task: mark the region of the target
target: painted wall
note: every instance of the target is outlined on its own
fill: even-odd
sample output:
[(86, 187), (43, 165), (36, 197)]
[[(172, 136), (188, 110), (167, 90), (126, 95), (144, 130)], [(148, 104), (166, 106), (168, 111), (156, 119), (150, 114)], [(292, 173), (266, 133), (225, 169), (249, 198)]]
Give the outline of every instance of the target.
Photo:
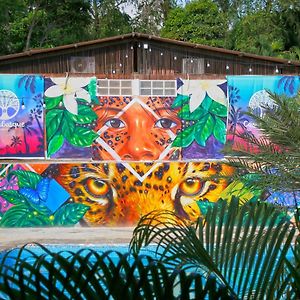
[[(257, 134), (245, 112), (249, 106), (261, 113), (260, 103), (266, 103), (265, 88), (292, 96), (299, 88), (299, 77), (228, 76), (228, 81), (206, 80), (177, 80), (177, 96), (151, 97), (138, 95), (122, 96), (103, 95), (96, 97), (96, 78), (90, 77), (43, 78), (39, 76), (0, 75), (0, 100), (14, 92), (18, 100), (16, 108), (5, 109), (10, 102), (0, 101), (0, 113), (4, 122), (23, 123), (27, 126), (2, 129), (0, 140), (4, 150), (0, 167), (0, 227), (41, 226), (68, 226), (78, 224), (85, 226), (122, 226), (135, 225), (142, 215), (154, 209), (169, 209), (190, 220), (197, 218), (209, 205), (220, 197), (230, 199), (232, 195), (240, 196), (243, 201), (247, 201), (261, 192), (250, 193), (239, 181), (220, 179), (217, 175), (232, 176), (235, 171), (222, 163), (222, 152), (226, 139), (232, 143), (236, 142), (236, 133), (242, 130), (250, 130)], [(29, 156), (44, 157), (44, 136), (48, 161), (28, 163), (24, 160), (10, 164), (3, 160), (8, 156), (25, 158)], [(274, 194), (268, 200), (280, 203), (283, 194)], [(226, 126), (228, 122), (228, 133), (226, 138)]]
[(9, 75), (0, 75), (0, 158), (31, 157), (39, 158), (44, 157), (44, 122), (43, 118), (44, 84), (44, 78), (39, 75)]

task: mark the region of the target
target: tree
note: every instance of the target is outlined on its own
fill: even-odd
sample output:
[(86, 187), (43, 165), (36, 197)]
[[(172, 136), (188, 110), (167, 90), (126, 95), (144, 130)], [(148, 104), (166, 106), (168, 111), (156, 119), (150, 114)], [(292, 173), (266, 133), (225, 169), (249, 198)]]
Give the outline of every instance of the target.
[(38, 47), (51, 47), (81, 41), (90, 38), (89, 29), (88, 27), (91, 21), (91, 17), (89, 13), (89, 9), (90, 5), (88, 0), (65, 0), (61, 1), (39, 0), (26, 0), (20, 1), (19, 9), (12, 10), (10, 21), (3, 30), (7, 38), (10, 42), (3, 50), (3, 54), (8, 53), (14, 53)]
[(280, 51), (284, 50), (284, 44), (283, 31), (281, 27), (276, 23), (275, 18), (276, 14), (265, 12), (267, 11), (258, 11), (258, 12), (245, 16), (239, 21), (235, 25), (230, 35), (230, 39), (233, 41), (231, 47), (236, 50), (251, 53), (262, 55), (274, 55)]
[(90, 9), (90, 13), (92, 17), (93, 21), (91, 27), (92, 37), (96, 39), (99, 38), (106, 37), (128, 33), (132, 31), (131, 20), (130, 16), (124, 12), (122, 12), (122, 6), (129, 1), (126, 0), (93, 0)]
[(210, 0), (209, 1), (203, 0), (196, 0), (189, 3), (183, 8), (179, 7), (172, 10), (167, 18), (161, 31), (161, 36), (169, 38), (174, 38), (180, 40), (215, 46), (224, 46), (224, 38), (228, 27), (228, 23), (225, 14), (222, 14), (218, 9), (217, 5)]
[(133, 26), (135, 31), (140, 32), (151, 34), (158, 34), (160, 30), (172, 9), (177, 6), (177, 0), (134, 0), (133, 2), (135, 5), (137, 12), (133, 21)]

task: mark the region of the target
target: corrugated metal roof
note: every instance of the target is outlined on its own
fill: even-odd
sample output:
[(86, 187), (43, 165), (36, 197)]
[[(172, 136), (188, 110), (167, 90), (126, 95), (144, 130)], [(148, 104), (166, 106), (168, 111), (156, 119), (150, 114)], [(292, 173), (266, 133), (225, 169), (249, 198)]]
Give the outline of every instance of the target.
[(151, 40), (167, 44), (171, 44), (179, 46), (188, 47), (196, 49), (200, 49), (210, 51), (216, 53), (226, 54), (235, 56), (267, 61), (284, 64), (288, 64), (296, 66), (300, 66), (300, 61), (297, 61), (267, 56), (262, 56), (238, 51), (215, 47), (199, 44), (171, 39), (159, 37), (157, 36), (139, 33), (130, 33), (127, 34), (105, 38), (87, 41), (71, 44), (56, 47), (52, 48), (34, 49), (27, 51), (19, 53), (1, 56), (0, 57), (0, 61), (10, 60), (17, 58), (32, 56), (39, 54), (44, 54), (62, 51), (74, 48), (83, 48), (87, 46), (95, 45), (99, 44), (99, 45), (111, 42), (115, 42), (124, 40), (145, 39)]

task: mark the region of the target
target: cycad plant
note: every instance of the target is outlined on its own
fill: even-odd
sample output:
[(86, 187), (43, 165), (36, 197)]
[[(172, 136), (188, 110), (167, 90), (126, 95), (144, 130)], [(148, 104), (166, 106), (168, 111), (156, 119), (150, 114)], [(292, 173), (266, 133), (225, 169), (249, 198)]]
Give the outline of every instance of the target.
[(195, 224), (191, 224), (181, 219), (171, 212), (155, 211), (142, 217), (134, 231), (131, 246), (136, 253), (144, 246), (153, 243), (157, 243), (157, 252), (162, 262), (176, 268), (199, 272), (207, 276), (214, 274), (220, 283), (225, 285), (237, 299), (286, 299), (295, 295), (291, 287), (290, 275), (285, 271), (285, 259), (292, 242), (295, 230), (285, 213), (270, 204), (251, 201), (240, 207), (238, 199), (234, 197), (229, 204), (223, 200), (218, 201), (214, 206), (209, 206), (205, 216), (199, 218)]

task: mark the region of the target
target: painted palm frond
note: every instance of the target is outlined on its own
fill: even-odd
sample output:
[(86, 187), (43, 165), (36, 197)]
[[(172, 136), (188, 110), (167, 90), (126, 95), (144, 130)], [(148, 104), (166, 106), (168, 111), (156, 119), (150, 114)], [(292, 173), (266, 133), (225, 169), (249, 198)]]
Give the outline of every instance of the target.
[(192, 225), (180, 219), (171, 212), (153, 212), (143, 217), (134, 231), (131, 246), (134, 251), (138, 252), (141, 247), (150, 243), (157, 243), (157, 251), (160, 255), (161, 261), (178, 268), (187, 268), (207, 274), (215, 274), (220, 282), (228, 287), (237, 298), (246, 299), (261, 299), (265, 297), (269, 299), (279, 299), (287, 287), (288, 280), (282, 280), (282, 277), (287, 278), (284, 269), (284, 261), (295, 231), (291, 226), (289, 221), (283, 213), (272, 206), (262, 203), (249, 203), (239, 207), (239, 199), (233, 198), (229, 205), (221, 199), (216, 205), (208, 207), (205, 217), (199, 219), (197, 223)]

